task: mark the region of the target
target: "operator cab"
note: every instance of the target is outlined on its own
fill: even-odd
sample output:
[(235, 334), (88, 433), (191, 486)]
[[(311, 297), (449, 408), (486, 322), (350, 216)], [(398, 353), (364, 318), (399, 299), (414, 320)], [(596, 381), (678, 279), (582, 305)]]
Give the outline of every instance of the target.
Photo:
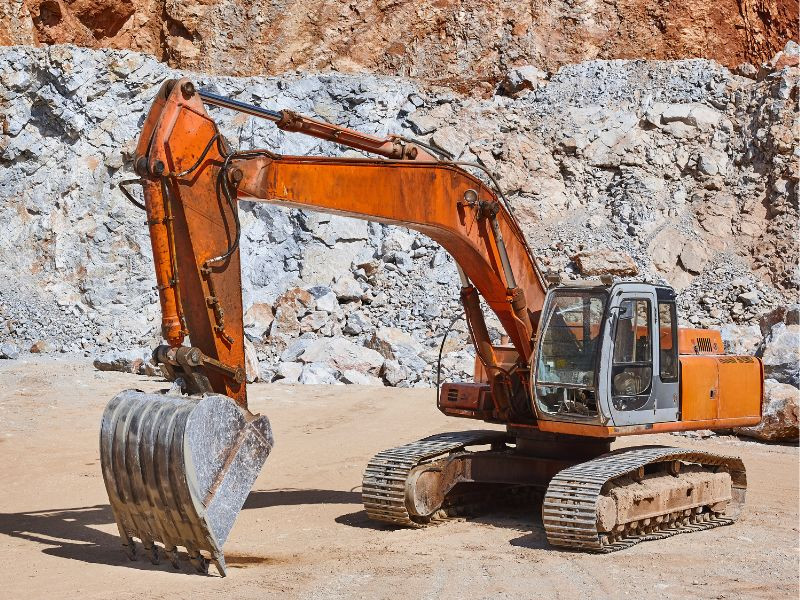
[(539, 419), (619, 426), (676, 421), (679, 413), (678, 334), (674, 291), (669, 287), (637, 282), (622, 282), (609, 285), (584, 283), (560, 286), (548, 290), (540, 324), (533, 381), (535, 409)]

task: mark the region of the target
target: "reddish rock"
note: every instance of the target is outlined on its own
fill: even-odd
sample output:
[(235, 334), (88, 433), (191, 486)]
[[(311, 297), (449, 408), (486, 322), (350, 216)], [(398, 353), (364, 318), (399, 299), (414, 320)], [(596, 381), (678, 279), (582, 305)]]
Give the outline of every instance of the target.
[(44, 353), (51, 352), (53, 349), (51, 344), (43, 340), (39, 340), (31, 346), (29, 351), (32, 353)]
[(582, 251), (572, 257), (572, 259), (578, 267), (580, 274), (584, 276), (597, 276), (607, 274), (621, 276), (632, 276), (638, 273), (637, 267), (633, 260), (629, 255), (606, 248), (599, 248), (595, 250)]

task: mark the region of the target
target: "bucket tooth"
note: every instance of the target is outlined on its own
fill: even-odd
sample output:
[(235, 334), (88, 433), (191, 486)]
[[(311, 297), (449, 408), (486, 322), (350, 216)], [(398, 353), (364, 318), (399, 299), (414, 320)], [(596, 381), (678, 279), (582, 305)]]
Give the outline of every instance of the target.
[(110, 401), (103, 414), (100, 438), (101, 467), (111, 506), (126, 553), (132, 561), (138, 557), (134, 537), (142, 542), (145, 555), (156, 565), (160, 558), (159, 542), (174, 566), (178, 566), (178, 546), (186, 548), (192, 563), (199, 572), (207, 573), (209, 561), (213, 562), (222, 576), (226, 572), (222, 547), (273, 445), (273, 438), (268, 418), (250, 413), (226, 396), (210, 394), (202, 397), (150, 394), (135, 390), (126, 390)]
[(179, 557), (179, 553), (177, 547), (174, 547), (165, 549), (165, 554), (168, 558), (174, 569), (180, 569)]
[(145, 546), (145, 550), (151, 563), (157, 566), (160, 562), (160, 557), (159, 548), (154, 542), (150, 542), (150, 544)]

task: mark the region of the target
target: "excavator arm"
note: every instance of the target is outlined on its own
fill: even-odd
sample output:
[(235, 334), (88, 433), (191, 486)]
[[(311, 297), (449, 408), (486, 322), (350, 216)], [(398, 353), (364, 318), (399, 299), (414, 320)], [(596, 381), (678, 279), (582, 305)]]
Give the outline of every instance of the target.
[[(287, 112), (268, 111), (195, 89), (190, 81), (169, 82), (162, 88), (143, 129), (136, 155), (137, 172), (142, 176), (163, 318), (163, 333), (171, 348), (156, 355), (159, 362), (185, 371), (186, 360), (177, 356), (187, 334), (200, 359), (211, 390), (228, 395), (246, 407), (246, 392), (241, 370), (244, 362), (237, 199), (253, 200), (406, 226), (425, 234), (445, 248), (458, 264), (462, 277), (462, 297), (478, 354), (486, 370), (502, 412), (509, 410), (504, 386), (494, 380), (504, 377), (488, 337), (479, 303), (479, 294), (497, 315), (517, 353), (522, 369), (527, 369), (532, 351), (533, 333), (545, 293), (540, 274), (517, 223), (492, 189), (456, 164), (437, 160), (423, 149), (398, 137), (375, 138)], [(204, 106), (204, 101), (271, 119), (280, 127), (382, 155), (387, 159), (355, 159), (277, 155), (265, 150), (236, 151), (228, 147)]]

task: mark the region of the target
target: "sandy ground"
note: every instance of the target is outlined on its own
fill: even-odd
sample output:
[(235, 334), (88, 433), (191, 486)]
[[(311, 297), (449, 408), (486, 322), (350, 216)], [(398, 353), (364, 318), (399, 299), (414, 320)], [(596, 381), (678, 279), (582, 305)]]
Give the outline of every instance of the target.
[(33, 361), (0, 361), (0, 561), (3, 567), (0, 592), (2, 598), (501, 598), (798, 598), (798, 448), (764, 445), (727, 438), (699, 441), (666, 435), (624, 441), (688, 446), (743, 456), (748, 471), (749, 487), (746, 509), (737, 525), (641, 544), (624, 552), (601, 556), (555, 550), (546, 545), (537, 506), (418, 530), (393, 529), (368, 522), (360, 504), (361, 470), (371, 455), (378, 450), (442, 431), (484, 427), (482, 423), (445, 418), (435, 410), (432, 390), (400, 390), (347, 386), (316, 387), (261, 385), (251, 386), (251, 408), (270, 416), (277, 443), (226, 544), (228, 578), (173, 571), (167, 562), (155, 567), (145, 560), (130, 562), (121, 550), (100, 473), (97, 443), (100, 417), (105, 403), (119, 390), (132, 387), (153, 391), (165, 384), (145, 377), (94, 371), (87, 362), (40, 359)]

